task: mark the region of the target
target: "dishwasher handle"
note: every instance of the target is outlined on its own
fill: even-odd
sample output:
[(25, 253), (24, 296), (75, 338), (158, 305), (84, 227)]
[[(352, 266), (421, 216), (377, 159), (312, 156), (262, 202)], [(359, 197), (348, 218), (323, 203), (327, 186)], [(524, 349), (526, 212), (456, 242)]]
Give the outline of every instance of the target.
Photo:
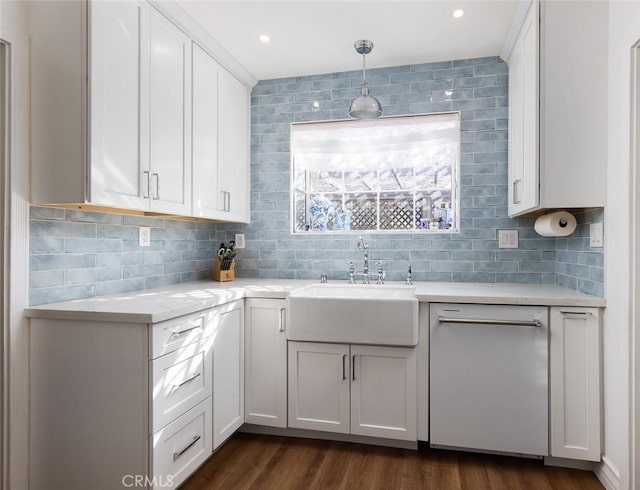
[(488, 325), (522, 326), (542, 327), (542, 322), (536, 319), (532, 320), (499, 320), (489, 319), (467, 318), (451, 318), (442, 316), (438, 316), (439, 323), (458, 323), (465, 324)]

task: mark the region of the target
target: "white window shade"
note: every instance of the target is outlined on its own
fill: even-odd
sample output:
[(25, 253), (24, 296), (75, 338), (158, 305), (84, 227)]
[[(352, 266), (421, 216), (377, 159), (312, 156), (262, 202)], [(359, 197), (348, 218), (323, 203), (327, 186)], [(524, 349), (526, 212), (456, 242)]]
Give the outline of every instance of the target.
[(390, 118), (372, 120), (295, 124), (291, 128), (291, 148), (296, 168), (300, 170), (327, 171), (348, 171), (379, 170), (402, 167), (420, 167), (449, 164), (451, 159), (456, 159), (460, 149), (460, 125), (458, 113)]

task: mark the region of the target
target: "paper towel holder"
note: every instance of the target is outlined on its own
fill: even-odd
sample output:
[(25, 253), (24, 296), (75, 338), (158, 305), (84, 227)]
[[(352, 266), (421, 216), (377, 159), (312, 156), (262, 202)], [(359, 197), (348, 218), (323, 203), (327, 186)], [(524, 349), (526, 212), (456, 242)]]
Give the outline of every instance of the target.
[(577, 227), (577, 220), (569, 211), (559, 210), (538, 216), (534, 224), (534, 229), (538, 235), (545, 237), (566, 237), (574, 233)]

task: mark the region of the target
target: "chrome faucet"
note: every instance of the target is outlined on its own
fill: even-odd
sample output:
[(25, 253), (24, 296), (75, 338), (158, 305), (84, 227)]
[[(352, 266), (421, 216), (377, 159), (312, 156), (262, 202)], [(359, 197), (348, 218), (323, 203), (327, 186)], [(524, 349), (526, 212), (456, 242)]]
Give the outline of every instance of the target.
[(349, 271), (348, 284), (355, 284), (355, 276), (354, 278), (355, 273), (355, 269), (354, 265), (352, 261), (350, 261), (349, 266)]
[(385, 273), (383, 269), (382, 261), (378, 261), (377, 264), (378, 270), (377, 272), (378, 276), (377, 280), (377, 284), (384, 284)]
[(405, 284), (408, 285), (413, 285), (412, 276), (412, 269), (410, 264), (409, 263)]
[(363, 284), (370, 284), (369, 269), (369, 247), (367, 242), (361, 238), (360, 236), (356, 245), (357, 249), (360, 250), (362, 249), (364, 253), (363, 281)]

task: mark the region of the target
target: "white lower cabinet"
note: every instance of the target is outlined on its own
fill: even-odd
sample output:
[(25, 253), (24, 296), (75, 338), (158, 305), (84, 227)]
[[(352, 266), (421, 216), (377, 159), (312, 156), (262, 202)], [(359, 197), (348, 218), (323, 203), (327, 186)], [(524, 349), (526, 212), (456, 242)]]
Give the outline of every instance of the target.
[(165, 355), (151, 361), (151, 372), (153, 391), (152, 420), (153, 431), (159, 430), (191, 407), (211, 397), (212, 391), (212, 362), (211, 341), (208, 337), (200, 342), (188, 345), (177, 351)]
[(213, 448), (217, 447), (242, 425), (244, 418), (244, 302), (240, 300), (155, 324), (32, 318), (30, 325), (30, 396), (33, 403), (30, 412), (30, 479), (33, 490), (51, 488), (108, 490), (130, 486), (149, 488), (176, 488), (212, 454)]
[(214, 450), (230, 437), (244, 423), (244, 302), (240, 300), (215, 308), (214, 312), (213, 355), (213, 446)]
[(306, 342), (294, 342), (290, 341), (288, 347), (289, 362), (288, 367), (288, 423), (288, 427), (343, 433), (350, 433), (350, 382), (349, 378), (350, 346), (345, 344), (330, 344)]
[(416, 349), (409, 348), (351, 345), (352, 362), (351, 385), (351, 434), (413, 441), (417, 440), (417, 368)]
[(174, 487), (184, 480), (202, 464), (212, 454), (212, 414), (211, 399), (209, 398), (182, 415), (152, 436), (152, 462), (150, 474), (155, 476), (154, 484), (159, 487)]
[(286, 300), (249, 298), (245, 302), (245, 422), (265, 426), (287, 428), (287, 342), (284, 317)]
[(550, 313), (550, 421), (551, 456), (557, 457), (593, 461), (599, 461), (601, 453), (600, 357), (600, 310), (596, 308), (553, 307)]
[(288, 423), (289, 427), (412, 441), (417, 440), (417, 361), (415, 348), (390, 347), (302, 342), (289, 342), (289, 380)]

